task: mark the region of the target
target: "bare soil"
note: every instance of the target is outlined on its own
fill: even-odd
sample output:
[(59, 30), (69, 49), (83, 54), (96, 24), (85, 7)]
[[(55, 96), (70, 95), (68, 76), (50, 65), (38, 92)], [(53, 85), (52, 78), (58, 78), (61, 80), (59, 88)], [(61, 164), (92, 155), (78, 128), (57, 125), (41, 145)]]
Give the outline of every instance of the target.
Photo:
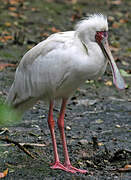
[[(47, 122), (48, 109), (48, 105), (44, 105), (42, 102), (38, 102), (35, 106), (25, 113), (22, 121), (15, 125), (0, 128), (0, 137), (4, 139), (6, 137), (17, 142), (26, 143), (24, 147), (36, 158), (34, 159), (30, 157), (16, 146), (7, 144), (6, 142), (0, 141), (0, 172), (8, 168), (9, 172), (5, 179), (14, 180), (28, 180), (32, 179), (53, 180), (69, 179), (76, 180), (82, 179), (101, 180), (112, 179), (131, 180), (131, 172), (124, 169), (125, 165), (131, 165), (131, 59), (131, 0), (117, 0), (111, 1), (105, 0), (101, 1), (93, 0), (78, 0), (78, 2), (65, 0), (41, 0), (28, 1), (20, 0), (16, 3), (12, 4), (7, 1), (2, 0), (0, 3), (0, 10), (1, 14), (0, 19), (0, 63), (10, 63), (17, 66), (21, 58), (25, 53), (29, 49), (43, 39), (44, 39), (54, 32), (71, 30), (77, 21), (84, 16), (90, 13), (99, 12), (106, 14), (109, 20), (109, 35), (110, 43), (113, 55), (119, 68), (123, 70), (127, 73), (122, 73), (127, 84), (127, 88), (123, 91), (119, 91), (111, 84), (112, 80), (112, 75), (109, 66), (103, 77), (96, 82), (92, 81), (87, 82), (75, 92), (68, 104), (65, 119), (65, 126), (68, 148), (72, 164), (79, 168), (88, 169), (88, 174), (72, 174), (64, 172), (60, 170), (54, 170), (50, 169), (50, 164), (53, 160), (53, 153), (52, 144)], [(6, 97), (13, 80), (16, 67), (7, 67), (0, 71), (0, 97), (3, 101)], [(59, 152), (61, 160), (63, 161), (63, 153), (57, 126), (56, 127), (56, 132)], [(56, 121), (59, 113), (59, 105), (54, 108), (54, 116)], [(1, 37), (8, 35), (14, 37), (2, 42)]]

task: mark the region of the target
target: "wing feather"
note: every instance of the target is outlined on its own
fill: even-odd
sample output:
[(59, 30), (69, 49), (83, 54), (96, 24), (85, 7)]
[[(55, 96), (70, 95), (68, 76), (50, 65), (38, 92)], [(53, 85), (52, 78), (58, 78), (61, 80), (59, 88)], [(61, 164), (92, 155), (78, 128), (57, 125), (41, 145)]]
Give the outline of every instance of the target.
[(26, 67), (27, 65), (31, 65), (37, 58), (39, 56), (42, 54), (44, 56), (50, 52), (62, 46), (66, 46), (65, 45), (68, 41), (72, 41), (71, 40), (74, 36), (74, 31), (70, 31), (66, 32), (62, 32), (56, 33), (50, 36), (45, 40), (41, 42), (28, 51), (23, 57), (21, 61), (19, 66), (21, 67), (22, 66)]

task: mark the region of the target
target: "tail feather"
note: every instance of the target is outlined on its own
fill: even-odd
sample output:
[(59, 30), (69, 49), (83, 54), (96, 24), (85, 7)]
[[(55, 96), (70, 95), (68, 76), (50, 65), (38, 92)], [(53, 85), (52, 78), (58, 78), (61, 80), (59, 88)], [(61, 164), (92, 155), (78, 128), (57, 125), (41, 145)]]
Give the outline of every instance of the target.
[[(27, 96), (26, 98), (25, 96), (23, 97), (18, 95), (18, 94), (15, 90), (15, 88), (14, 83), (13, 83), (9, 91), (9, 93), (6, 99), (5, 103), (10, 106), (17, 111), (23, 113), (35, 104), (38, 99), (36, 98)], [(24, 95), (24, 92), (23, 93)]]
[(13, 106), (13, 102), (14, 102), (16, 96), (16, 92), (14, 90), (14, 83), (13, 83), (9, 91), (9, 93), (5, 101), (6, 104), (10, 106)]

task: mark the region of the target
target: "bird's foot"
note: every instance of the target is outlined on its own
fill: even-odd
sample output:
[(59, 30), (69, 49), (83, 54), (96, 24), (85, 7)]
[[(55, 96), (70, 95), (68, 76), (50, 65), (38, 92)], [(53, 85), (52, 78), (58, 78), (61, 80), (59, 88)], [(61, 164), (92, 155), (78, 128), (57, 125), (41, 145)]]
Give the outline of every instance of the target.
[(65, 165), (63, 166), (67, 168), (67, 169), (75, 171), (76, 174), (76, 172), (83, 173), (87, 173), (89, 171), (85, 170), (83, 170), (73, 167), (70, 163), (69, 165)]
[(59, 162), (56, 162), (52, 164), (51, 168), (54, 169), (61, 169), (61, 170), (73, 173), (76, 173), (76, 170), (71, 169), (63, 165)]

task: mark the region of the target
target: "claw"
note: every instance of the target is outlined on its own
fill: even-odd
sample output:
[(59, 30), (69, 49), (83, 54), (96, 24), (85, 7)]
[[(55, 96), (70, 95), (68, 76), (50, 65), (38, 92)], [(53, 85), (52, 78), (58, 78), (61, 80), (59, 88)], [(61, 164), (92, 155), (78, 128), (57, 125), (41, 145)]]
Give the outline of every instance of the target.
[(67, 172), (76, 173), (76, 171), (72, 169), (66, 167), (59, 162), (55, 162), (51, 167), (53, 169), (59, 169), (63, 170)]
[(83, 170), (76, 168), (71, 165), (66, 165), (63, 167), (69, 168), (67, 169), (74, 170), (76, 172), (83, 173), (87, 173), (88, 171), (87, 170)]
[(76, 172), (83, 173), (87, 173), (87, 170), (83, 170), (76, 168), (71, 165), (64, 165), (59, 162), (56, 162), (52, 164), (51, 168), (54, 169), (60, 169), (67, 172), (76, 173)]

